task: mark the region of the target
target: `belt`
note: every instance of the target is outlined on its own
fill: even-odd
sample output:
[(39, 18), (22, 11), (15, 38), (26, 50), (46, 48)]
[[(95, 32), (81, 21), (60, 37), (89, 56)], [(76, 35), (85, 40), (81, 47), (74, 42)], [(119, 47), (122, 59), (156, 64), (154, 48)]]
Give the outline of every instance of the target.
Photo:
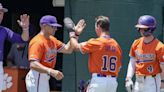
[[(155, 75), (149, 75), (152, 77), (156, 77), (156, 73)], [(145, 78), (150, 76), (144, 76), (144, 78)]]
[(153, 77), (153, 78), (157, 76), (155, 73), (154, 75), (150, 75), (138, 76), (139, 77), (143, 77), (144, 79), (148, 77)]
[(155, 75), (152, 75), (152, 77), (156, 77), (156, 73)]
[(112, 75), (108, 75), (102, 74), (94, 73), (93, 72), (92, 77), (96, 77), (94, 76), (99, 77), (117, 77)]

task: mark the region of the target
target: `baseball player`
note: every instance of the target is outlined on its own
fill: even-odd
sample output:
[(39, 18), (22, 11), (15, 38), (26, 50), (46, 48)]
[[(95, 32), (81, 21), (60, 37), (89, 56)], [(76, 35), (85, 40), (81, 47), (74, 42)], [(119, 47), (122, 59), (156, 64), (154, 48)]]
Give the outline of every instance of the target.
[[(18, 24), (19, 24), (23, 31), (21, 35), (15, 33), (10, 29), (1, 25), (0, 26), (0, 92), (2, 92), (3, 84), (3, 76), (4, 72), (3, 67), (3, 54), (4, 44), (5, 40), (8, 40), (13, 43), (25, 43), (23, 42), (28, 41), (29, 37), (29, 16), (26, 14), (24, 14), (20, 16), (20, 20), (18, 20)], [(3, 19), (4, 13), (5, 13), (9, 10), (5, 8), (4, 8), (0, 2), (0, 25)]]
[[(57, 30), (58, 27), (62, 27), (62, 25), (58, 24), (57, 21), (56, 17), (51, 15), (44, 15), (40, 20), (40, 26), (41, 28), (40, 33), (39, 33), (30, 41), (29, 45), (29, 49), (28, 56), (30, 63), (30, 70), (26, 76), (26, 83), (27, 91), (30, 92), (48, 92), (50, 91), (49, 86), (49, 81), (50, 75), (58, 80), (61, 80), (64, 76), (62, 72), (53, 69), (56, 63), (57, 53), (70, 53), (74, 50), (73, 49), (70, 44), (70, 42), (69, 42), (66, 44), (65, 44), (58, 40), (53, 36)], [(70, 34), (70, 39), (72, 38), (73, 40), (73, 34)]]
[[(92, 77), (90, 83), (87, 88), (87, 91), (85, 92), (116, 92), (118, 84), (117, 81), (117, 77), (120, 70), (122, 57), (122, 51), (118, 43), (114, 39), (110, 37), (109, 30), (110, 22), (108, 17), (104, 16), (98, 16), (96, 19), (95, 27), (95, 31), (98, 37), (99, 38), (93, 38), (87, 41), (80, 43), (79, 44), (76, 38), (72, 39), (71, 39), (73, 43), (71, 43), (74, 47), (76, 51), (80, 51), (83, 54), (88, 54), (89, 56), (88, 65), (89, 71), (92, 75)], [(79, 35), (81, 32), (85, 27), (85, 22), (86, 21), (82, 20), (81, 25), (75, 27), (79, 27), (79, 30), (75, 30), (75, 34)]]
[[(128, 92), (160, 92), (161, 82), (161, 77), (163, 82), (164, 78), (163, 74), (164, 70), (164, 47), (163, 43), (153, 36), (153, 32), (155, 31), (156, 27), (156, 20), (153, 16), (149, 15), (142, 15), (138, 20), (138, 22), (136, 26), (135, 26), (142, 37), (134, 41), (131, 47), (129, 57), (130, 55), (130, 59), (127, 72), (126, 81), (126, 87)], [(135, 73), (136, 78), (134, 88), (132, 78)], [(162, 78), (160, 75), (160, 74), (163, 76)]]

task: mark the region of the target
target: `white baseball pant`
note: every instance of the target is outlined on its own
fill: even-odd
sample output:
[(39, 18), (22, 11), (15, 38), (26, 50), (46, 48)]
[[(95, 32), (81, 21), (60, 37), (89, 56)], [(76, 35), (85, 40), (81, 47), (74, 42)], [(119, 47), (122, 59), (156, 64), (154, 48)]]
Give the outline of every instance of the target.
[(48, 74), (44, 73), (40, 73), (36, 71), (31, 69), (26, 76), (26, 81), (25, 79), (26, 87), (28, 92), (50, 92), (49, 83), (50, 76)]
[(160, 74), (155, 75), (157, 76), (136, 76), (136, 79), (134, 87), (134, 92), (160, 92), (161, 79)]
[(94, 73), (93, 72), (91, 81), (88, 87), (87, 88), (87, 92), (116, 92), (118, 84), (117, 82), (117, 78), (116, 77), (108, 76), (103, 77), (105, 76), (98, 76), (96, 75), (98, 74)]

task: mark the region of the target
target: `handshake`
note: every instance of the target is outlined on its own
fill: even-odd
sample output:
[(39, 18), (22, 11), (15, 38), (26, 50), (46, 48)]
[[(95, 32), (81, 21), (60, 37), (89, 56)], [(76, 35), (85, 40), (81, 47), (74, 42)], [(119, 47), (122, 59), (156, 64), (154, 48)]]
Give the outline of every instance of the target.
[(68, 30), (70, 34), (70, 36), (71, 38), (73, 34), (74, 35), (79, 36), (83, 30), (85, 28), (86, 24), (84, 19), (81, 19), (77, 24), (76, 26), (75, 24), (72, 20), (71, 18), (67, 17), (65, 18), (64, 19), (64, 24), (65, 26)]

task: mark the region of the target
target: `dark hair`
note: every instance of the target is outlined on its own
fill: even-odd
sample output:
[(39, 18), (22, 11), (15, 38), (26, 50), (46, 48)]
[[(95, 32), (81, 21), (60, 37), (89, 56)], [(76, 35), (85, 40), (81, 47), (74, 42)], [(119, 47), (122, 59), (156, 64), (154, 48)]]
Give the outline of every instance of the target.
[(109, 18), (105, 16), (100, 16), (96, 17), (95, 21), (96, 19), (96, 25), (95, 23), (96, 27), (98, 25), (100, 25), (100, 26), (103, 30), (104, 31), (109, 31), (110, 23)]

